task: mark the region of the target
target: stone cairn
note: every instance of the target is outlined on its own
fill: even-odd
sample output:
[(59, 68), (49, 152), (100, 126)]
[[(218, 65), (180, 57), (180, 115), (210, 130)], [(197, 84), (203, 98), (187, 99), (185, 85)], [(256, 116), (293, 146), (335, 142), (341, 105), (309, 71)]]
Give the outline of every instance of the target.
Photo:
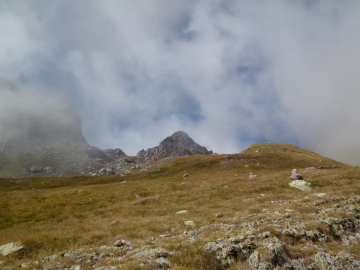
[(292, 180), (289, 184), (290, 187), (298, 189), (304, 191), (311, 191), (311, 183), (304, 181), (302, 176), (300, 175), (296, 169), (293, 169), (290, 177)]
[(292, 173), (290, 177), (292, 180), (303, 180), (303, 177), (298, 173), (297, 169), (294, 169), (293, 168)]

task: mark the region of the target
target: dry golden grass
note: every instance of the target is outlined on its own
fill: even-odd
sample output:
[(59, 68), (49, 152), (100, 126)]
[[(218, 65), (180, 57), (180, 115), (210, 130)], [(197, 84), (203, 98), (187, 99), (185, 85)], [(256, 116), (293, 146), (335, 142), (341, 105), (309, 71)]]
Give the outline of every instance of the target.
[[(152, 237), (156, 238), (156, 245), (171, 250), (177, 250), (169, 258), (172, 264), (172, 269), (221, 269), (221, 266), (203, 249), (206, 243), (226, 236), (226, 232), (220, 230), (216, 225), (220, 223), (238, 225), (248, 218), (255, 220), (269, 220), (269, 214), (284, 220), (284, 215), (290, 208), (292, 218), (304, 220), (315, 226), (322, 227), (312, 223), (320, 208), (332, 205), (333, 201), (310, 195), (317, 193), (326, 193), (330, 196), (352, 196), (360, 193), (360, 170), (320, 156), (316, 154), (290, 145), (274, 144), (261, 144), (252, 146), (242, 153), (235, 155), (196, 156), (176, 159), (171, 162), (161, 161), (154, 165), (153, 170), (123, 177), (115, 176), (91, 177), (12, 179), (0, 179), (0, 245), (18, 240), (26, 247), (19, 252), (0, 258), (7, 265), (16, 265), (51, 255), (81, 248), (92, 248), (104, 245), (111, 246), (117, 239), (127, 239), (136, 247), (148, 246)], [(302, 168), (323, 166), (327, 168), (302, 173), (305, 179), (312, 183), (313, 191), (306, 193), (289, 188), (291, 168)], [(171, 239), (171, 236), (183, 235), (184, 230), (194, 230), (210, 224), (214, 225), (203, 229), (195, 242), (179, 242), (179, 238)], [(288, 251), (296, 258), (305, 257), (316, 252), (310, 247), (305, 247), (299, 242), (294, 242)], [(265, 222), (259, 230), (271, 232), (274, 236), (278, 234), (273, 225)], [(122, 262), (124, 269), (138, 269), (130, 262)], [(195, 228), (189, 228), (183, 223), (187, 220), (195, 221)], [(258, 175), (255, 179), (248, 179), (250, 171)], [(175, 214), (181, 210), (188, 210), (187, 214)], [(232, 233), (241, 233), (244, 228), (239, 228)], [(242, 269), (243, 262), (238, 262), (238, 269)], [(183, 178), (185, 172), (189, 173), (191, 177)], [(222, 217), (215, 217), (219, 213), (223, 213)], [(338, 165), (336, 169), (329, 168)]]

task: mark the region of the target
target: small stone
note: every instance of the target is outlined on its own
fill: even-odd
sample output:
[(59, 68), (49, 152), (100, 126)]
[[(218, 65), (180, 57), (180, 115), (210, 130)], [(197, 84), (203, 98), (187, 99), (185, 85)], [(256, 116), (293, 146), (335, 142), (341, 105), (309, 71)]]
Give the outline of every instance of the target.
[(46, 173), (51, 173), (55, 171), (55, 168), (48, 166), (43, 169)]
[(222, 213), (217, 213), (216, 216), (218, 218), (223, 217), (225, 215)]
[(44, 169), (43, 168), (42, 166), (32, 166), (30, 169), (31, 172), (36, 173), (40, 172)]
[(181, 210), (177, 212), (175, 213), (177, 214), (184, 214), (188, 213), (188, 210)]
[(130, 247), (132, 246), (131, 242), (124, 240), (117, 240), (114, 244), (115, 247), (123, 247), (125, 246)]
[(183, 176), (183, 178), (189, 177), (191, 175), (189, 173), (185, 173)]
[(184, 223), (186, 226), (193, 227), (195, 226), (195, 223), (192, 221), (185, 221)]
[(257, 177), (257, 175), (253, 174), (255, 173), (250, 172), (249, 179), (252, 179)]

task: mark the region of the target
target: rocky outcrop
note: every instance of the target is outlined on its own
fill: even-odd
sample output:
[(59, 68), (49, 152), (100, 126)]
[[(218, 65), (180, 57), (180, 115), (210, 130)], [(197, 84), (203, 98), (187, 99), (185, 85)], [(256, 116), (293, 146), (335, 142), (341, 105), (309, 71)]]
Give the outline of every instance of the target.
[(149, 150), (141, 150), (136, 156), (139, 162), (140, 163), (144, 163), (148, 161), (156, 161), (161, 159), (170, 157), (174, 156), (174, 157), (191, 155), (204, 154), (206, 155), (214, 153), (212, 151), (208, 151), (207, 148), (199, 145), (184, 132), (183, 131), (179, 131), (161, 141), (159, 146), (152, 148), (147, 149)]

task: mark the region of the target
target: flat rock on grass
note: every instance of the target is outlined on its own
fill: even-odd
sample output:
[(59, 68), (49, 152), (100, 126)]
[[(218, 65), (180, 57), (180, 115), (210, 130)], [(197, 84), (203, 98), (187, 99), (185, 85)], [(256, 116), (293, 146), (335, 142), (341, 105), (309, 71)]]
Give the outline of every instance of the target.
[(8, 255), (17, 251), (23, 248), (23, 246), (16, 242), (10, 242), (12, 243), (5, 244), (0, 246), (0, 254), (4, 256)]
[(294, 180), (289, 183), (289, 185), (290, 187), (298, 189), (304, 191), (311, 191), (312, 187), (311, 189), (311, 183), (307, 182), (303, 180)]

